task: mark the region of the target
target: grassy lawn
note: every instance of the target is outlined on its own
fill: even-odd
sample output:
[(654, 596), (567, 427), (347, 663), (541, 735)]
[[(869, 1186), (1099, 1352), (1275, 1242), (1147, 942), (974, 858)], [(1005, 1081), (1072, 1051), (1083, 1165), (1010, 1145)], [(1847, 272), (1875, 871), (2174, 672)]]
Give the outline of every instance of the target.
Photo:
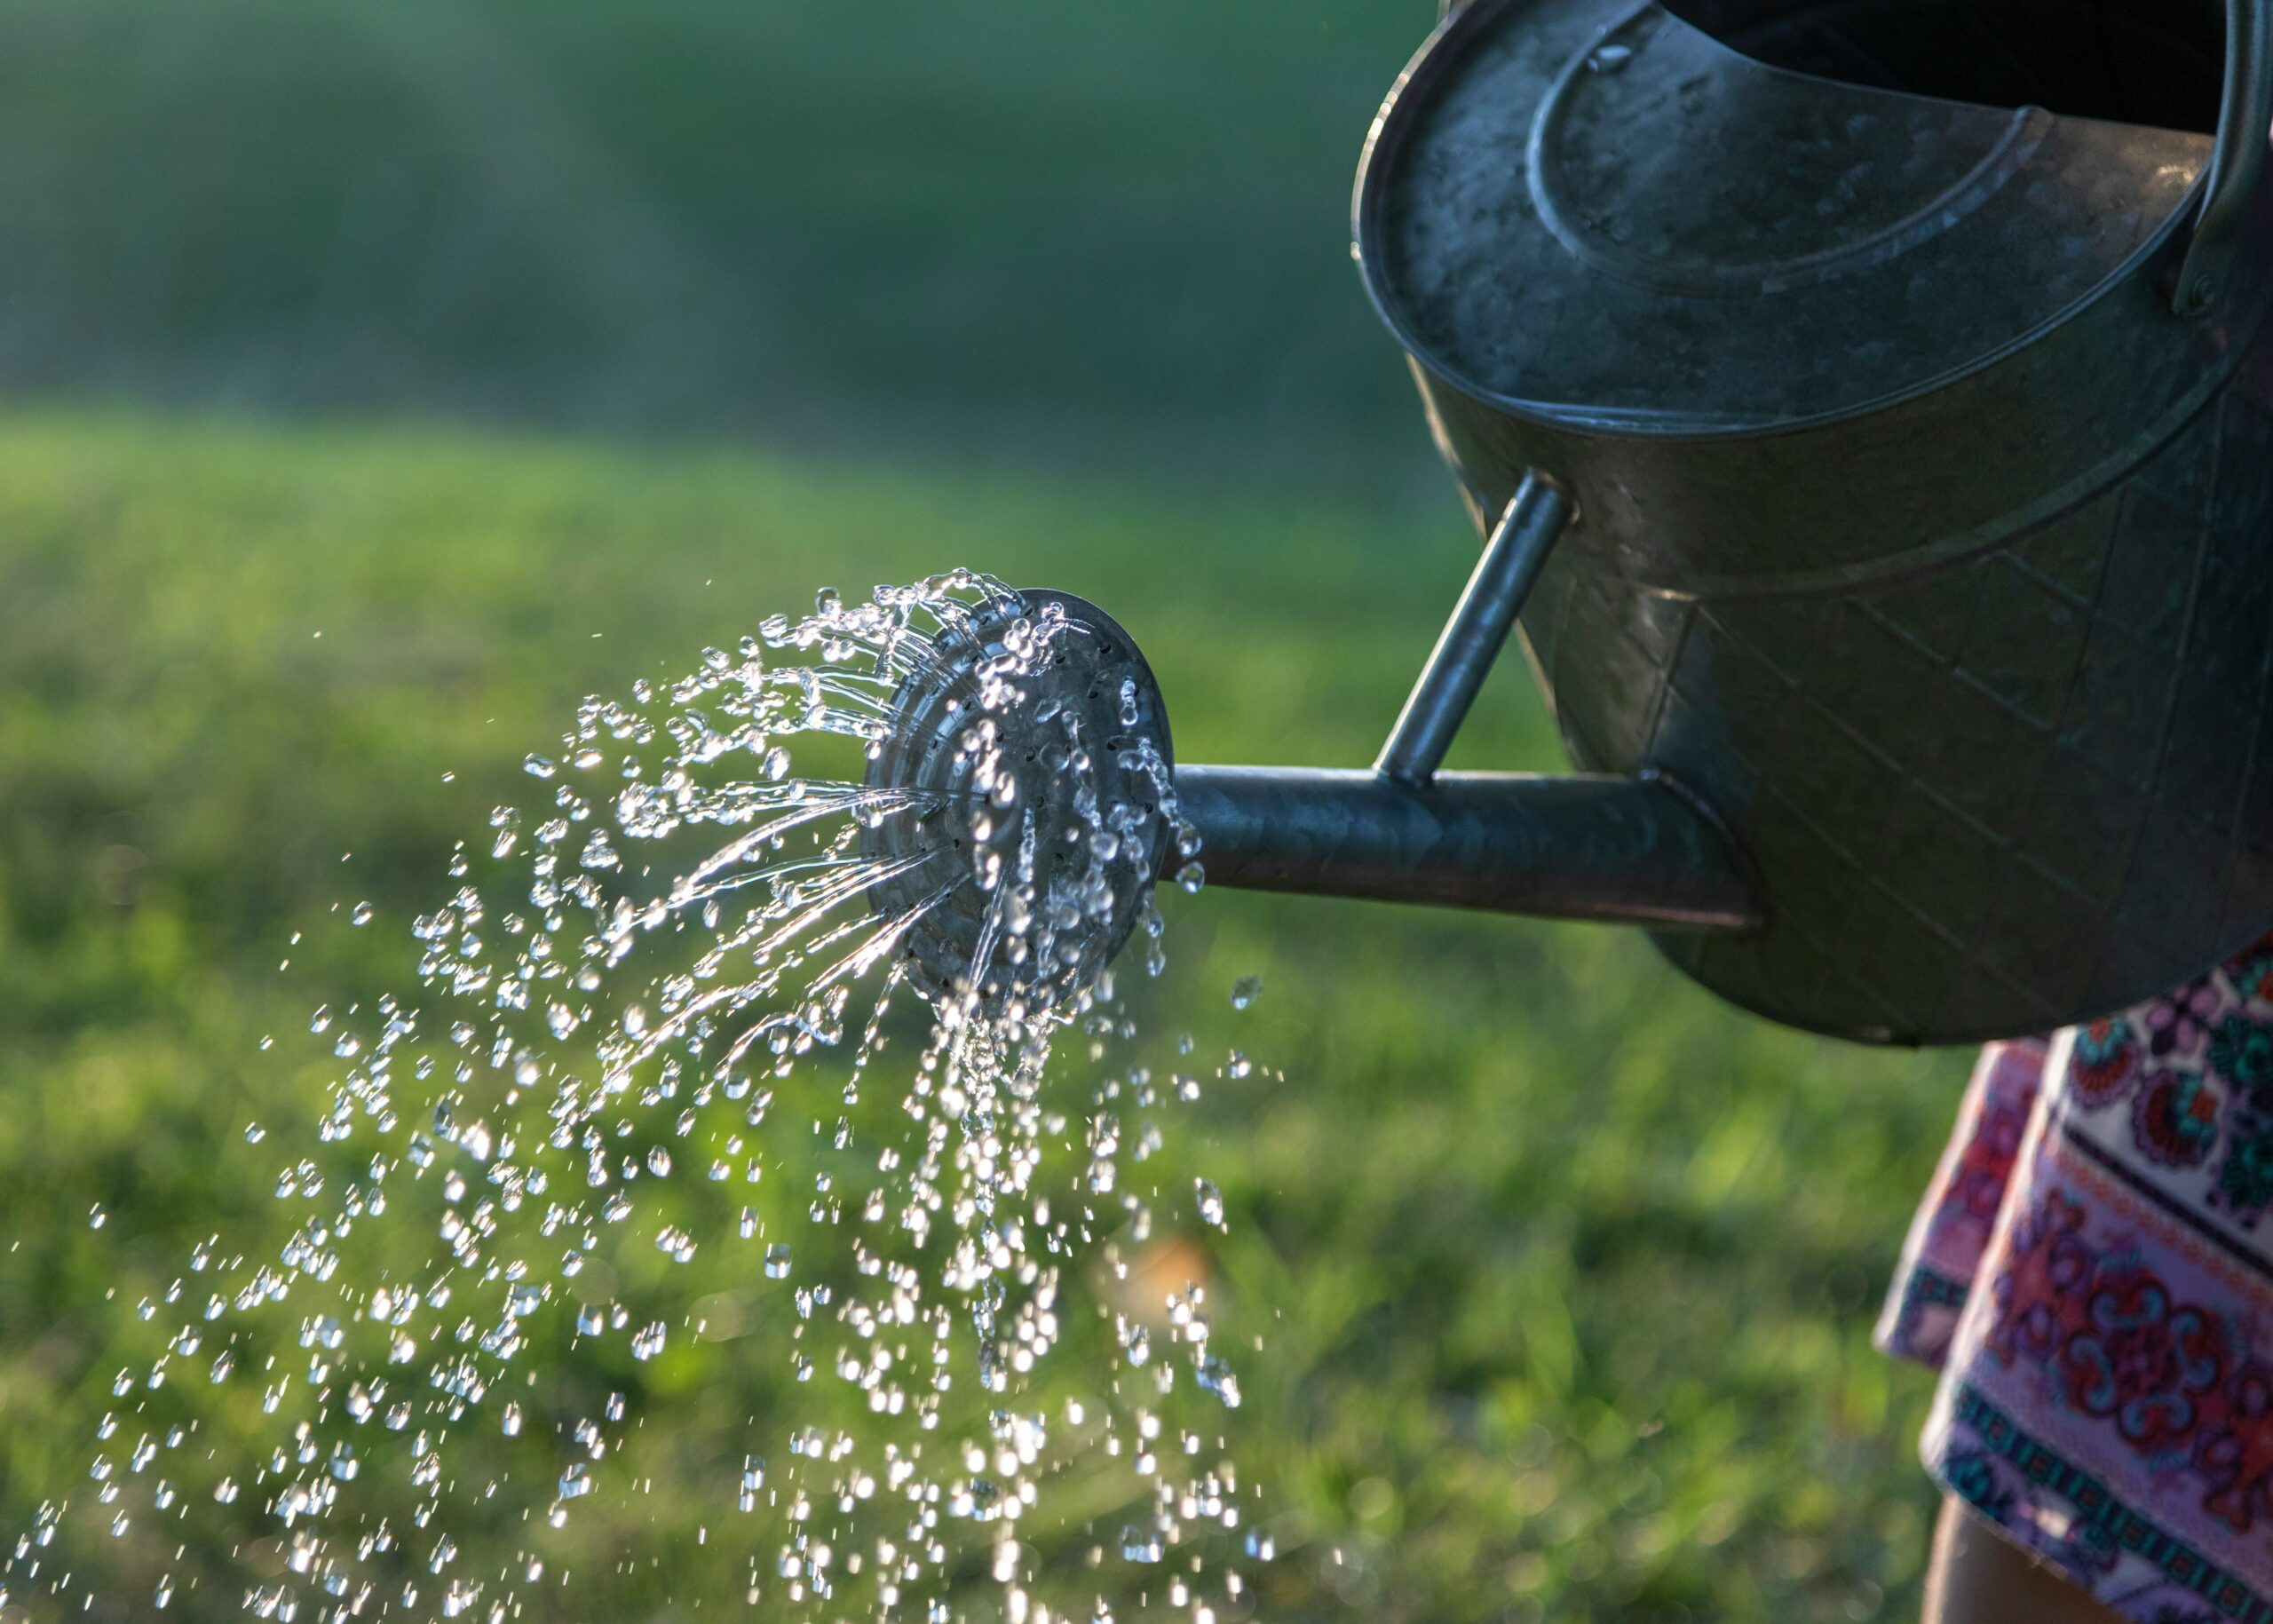
[[(305, 1033), (310, 1009), (411, 983), (408, 919), (445, 893), (444, 862), (586, 693), (671, 669), (829, 583), (851, 592), (961, 563), (1094, 597), (1138, 637), (1163, 682), (1184, 758), (1353, 764), (1369, 758), (1474, 545), (1446, 503), (1413, 514), (1176, 500), (1120, 488), (465, 434), (20, 415), (0, 419), (0, 1525), (12, 1533), (46, 1495), (78, 1492), (123, 1348), (147, 1352), (133, 1304), (164, 1289), (191, 1243), (218, 1230), (256, 1254), (285, 1240), (273, 1170), (311, 1131), (332, 1060)], [(1160, 1186), (1222, 1185), (1230, 1228), (1186, 1235), (1215, 1277), (1224, 1345), (1245, 1351), (1232, 1451), (1263, 1484), (1282, 1557), (1260, 1577), (1258, 1617), (1424, 1620), (1902, 1617), (1914, 1609), (1929, 1496), (1911, 1457), (1929, 1383), (1868, 1349), (1875, 1300), (1953, 1106), (1965, 1058), (1869, 1053), (1774, 1031), (1715, 1004), (1619, 932), (1209, 892), (1169, 898), (1171, 971), (1143, 994), (1147, 1026), (1253, 1053), (1264, 1069), (1166, 1119)], [(748, 1322), (741, 1340), (701, 1341), (606, 1379), (637, 1384), (654, 1492), (597, 1541), (563, 1618), (699, 1618), (741, 1608), (746, 1560), (711, 1475), (753, 1430), (779, 1435), (820, 1391), (780, 1384), (780, 1294), (725, 1278)], [(1459, 749), (1461, 764), (1548, 765), (1554, 746), (1511, 661)], [(226, 1550), (193, 1549), (175, 1566), (207, 1584), (177, 1609), (210, 1617), (234, 1604)], [(171, 1557), (127, 1541), (95, 1555), (132, 1575)], [(1252, 1010), (1233, 1012), (1224, 988), (1249, 971), (1266, 984)], [(253, 1435), (214, 1397), (210, 1437)], [(1097, 1584), (1125, 1603), (1137, 1580), (1108, 1562)], [(350, 931), (345, 909), (368, 897), (379, 924)]]
[(1346, 253), (1350, 176), (1374, 107), (1436, 16), (1434, 0), (1183, 0), (1091, 5), (1010, 0), (7, 0), (0, 28), (0, 385), (269, 409), (431, 410), (606, 431), (754, 432), (769, 444), (933, 452), (1225, 479), (1258, 470), (1297, 492), (1434, 479), (1398, 358), (1371, 314)]

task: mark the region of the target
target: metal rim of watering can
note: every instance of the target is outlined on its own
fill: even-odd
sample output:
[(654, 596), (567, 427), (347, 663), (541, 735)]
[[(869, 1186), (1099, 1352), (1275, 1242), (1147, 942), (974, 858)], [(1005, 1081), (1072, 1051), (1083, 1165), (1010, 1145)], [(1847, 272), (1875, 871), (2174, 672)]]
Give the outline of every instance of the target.
[[(1168, 844), (1168, 818), (1142, 764), (1142, 745), (1149, 741), (1165, 772), (1173, 770), (1173, 741), (1157, 682), (1136, 642), (1112, 617), (1085, 598), (1049, 589), (1020, 589), (978, 605), (937, 637), (938, 656), (904, 680), (891, 704), (896, 724), (867, 770), (867, 785), (938, 791), (942, 800), (928, 809), (890, 813), (861, 831), (862, 850), (872, 856), (898, 857), (935, 844), (929, 861), (870, 888), (871, 908), (880, 915), (893, 914), (951, 887), (951, 894), (911, 931), (897, 952), (908, 976), (928, 999), (949, 998), (965, 991), (994, 898), (970, 880), (979, 853), (969, 831), (950, 828), (954, 804), (970, 803), (970, 759), (958, 750), (978, 691), (978, 664), (1004, 649), (1004, 637), (1019, 620), (1037, 620), (1054, 606), (1066, 626), (1044, 665), (1018, 680), (1026, 697), (996, 720), (1038, 730), (1009, 746), (1028, 769), (1019, 778), (1020, 814), (1005, 817), (982, 844), (1012, 860), (1021, 817), (1030, 812), (1038, 830), (1034, 849), (1051, 865), (1038, 889), (1064, 875), (1063, 854), (1079, 813), (1073, 801), (1082, 776), (1049, 764), (1041, 727), (1062, 712), (1076, 718), (1080, 737), (1095, 740), (1088, 783), (1103, 804), (1138, 806), (1143, 828), (1102, 867), (1112, 888), (1113, 907), (1101, 929), (1083, 931), (1079, 955), (1048, 966), (990, 962), (976, 988), (983, 1011), (996, 1016), (1018, 1006), (1030, 1014), (1053, 1006), (1087, 985), (1128, 941)], [(1132, 726), (1122, 722), (1123, 706), (1132, 703), (1139, 719)]]
[[(2273, 0), (2227, 0), (2225, 67), (2218, 138), (2201, 182), (2203, 198), (2173, 286), (2173, 310), (2192, 317), (2207, 314), (2231, 284), (2230, 265), (2240, 247), (2250, 210), (2263, 173), (2268, 139), (2273, 137)], [(1466, 7), (1470, 0), (1439, 0), (1439, 27)]]
[[(1493, 42), (1532, 27), (1531, 0), (1470, 0), (1456, 7), (1404, 69), (1370, 131), (1358, 178), (1353, 240), (1366, 289), (1378, 313), (1423, 373), (1500, 411), (1551, 424), (1664, 439), (1805, 428), (1880, 412), (1994, 369), (2064, 335), (2087, 312), (2113, 299), (2135, 321), (2126, 283), (2135, 275), (2164, 311), (2216, 319), (2214, 331), (2258, 305), (2269, 279), (2255, 247), (2273, 106), (2273, 7), (2267, 0), (2228, 0), (2226, 67), (2216, 134), (2194, 136), (2184, 169), (2142, 140), (2080, 132), (2123, 129), (2087, 118), (2060, 118), (1877, 90), (1857, 93), (2035, 122), (2028, 146), (2054, 130), (2053, 153), (2084, 157), (2081, 142), (2125, 157), (2142, 189), (2127, 215), (2120, 197), (2054, 189), (2070, 202), (2039, 225), (2025, 273), (1984, 283), (1979, 274), (2014, 258), (1992, 254), (1968, 273), (1966, 257), (1993, 247), (1996, 232), (2025, 234), (2039, 206), (2024, 186), (2003, 202), (1966, 210), (1942, 229), (1968, 234), (1954, 251), (1932, 250), (1921, 267), (1941, 281), (1943, 297), (1963, 297), (1965, 286), (2004, 289), (1931, 345), (1897, 351), (1909, 360), (1839, 373), (1836, 385), (1801, 358), (1765, 337), (1818, 327), (1824, 340), (1866, 343), (1887, 336), (1871, 326), (1843, 335), (1834, 330), (1841, 298), (1857, 309), (1899, 298), (1913, 281), (1870, 274), (1887, 257), (1881, 244), (1861, 238), (1878, 257), (1854, 257), (1855, 280), (1840, 276), (1841, 298), (1802, 295), (1806, 308), (1784, 311), (1786, 297), (1764, 281), (1750, 308), (1718, 309), (1719, 297), (1683, 299), (1673, 272), (1687, 260), (1645, 258), (1646, 275), (1604, 274), (1587, 249), (1604, 234), (1589, 229), (1580, 245), (1546, 222), (1495, 226), (1513, 245), (1528, 234), (1559, 241), (1569, 265), (1544, 253), (1509, 297), (1527, 300), (1532, 324), (1553, 331), (1557, 300), (1589, 310), (1598, 290), (1620, 332), (1655, 332), (1651, 321), (1705, 322), (1720, 336), (1706, 344), (1685, 326), (1698, 378), (1668, 399), (1636, 403), (1618, 361), (1573, 364), (1556, 342), (1492, 343), (1478, 350), (1472, 325), (1491, 321), (1482, 301), (1453, 302), (1441, 290), (1443, 265), (1424, 264), (1407, 282), (1407, 195), (1424, 183), (1431, 199), (1416, 209), (1456, 210), (1458, 199), (1439, 178), (1421, 179), (1405, 167), (1414, 144), (1443, 145), (1430, 119), (1443, 98), (1466, 97), (1470, 113), (1490, 99), (1474, 89), (1510, 59)], [(1508, 220), (1531, 219), (1540, 184), (1479, 180)], [(1548, 54), (1557, 63), (1585, 38), (1566, 27), (1571, 7), (1540, 6), (1540, 28), (1563, 28)], [(1596, 8), (1605, 27), (1627, 30), (1639, 15), (1679, 23), (1682, 19), (1645, 0), (1630, 14), (1615, 6)], [(1720, 49), (1771, 85), (1808, 83), (1810, 75), (1767, 66), (1723, 44)], [(2087, 231), (2111, 258), (2054, 250), (2075, 231)], [(1554, 72), (1542, 59), (1520, 69), (1521, 101), (1532, 99), (1531, 79)], [(1741, 219), (1732, 218), (1722, 242), (1746, 241)], [(1581, 351), (1593, 358), (1624, 353), (1617, 342)], [(1738, 344), (1730, 336), (1763, 329), (1761, 345)], [(2177, 132), (2141, 125), (2134, 133), (2177, 139)], [(1544, 122), (1564, 92), (1557, 87), (1538, 112)], [(1767, 368), (1757, 384), (1743, 370), (1753, 362)], [(1532, 111), (1510, 113), (1509, 136)], [(2222, 355), (2237, 347), (2221, 337), (2212, 345)], [(1921, 194), (1919, 219), (1936, 211)], [(1714, 39), (1689, 23), (1679, 31)], [(1780, 280), (1783, 263), (1762, 262)]]

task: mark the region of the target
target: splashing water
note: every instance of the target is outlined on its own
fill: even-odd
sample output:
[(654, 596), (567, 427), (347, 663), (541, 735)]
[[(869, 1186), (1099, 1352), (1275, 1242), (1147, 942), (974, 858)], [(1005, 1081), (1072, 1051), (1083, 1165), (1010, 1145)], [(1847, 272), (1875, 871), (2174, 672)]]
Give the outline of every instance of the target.
[[(1106, 1588), (1201, 1624), (1244, 1596), (1255, 1499), (1219, 1434), (1239, 1387), (1212, 1341), (1205, 1285), (1129, 1266), (1119, 1246), (1148, 1237), (1153, 1215), (1121, 1184), (1121, 1109), (1159, 1101), (1105, 961), (1137, 930), (1155, 974), (1162, 961), (1150, 882), (1165, 867), (1198, 889), (1197, 837), (1176, 819), (1163, 727), (1146, 729), (1149, 685), (1078, 646), (1103, 637), (1072, 600), (1034, 599), (962, 572), (765, 625), (684, 679), (584, 703), (559, 752), (528, 757), (535, 803), (495, 809), (484, 839), (453, 860), (454, 895), (416, 923), (422, 994), (316, 1012), (310, 1027), (339, 1063), (314, 1147), (276, 1175), (298, 1227), (275, 1257), (200, 1242), (162, 1301), (142, 1304), (152, 1343), (120, 1373), (83, 1483), (51, 1498), (0, 1563), (0, 1607), (153, 1607), (281, 1619), (581, 1616), (576, 1570), (653, 1568), (733, 1551), (746, 1602), (786, 1617), (1111, 1620)], [(658, 1477), (717, 1505), (693, 1552), (638, 1550)], [(703, 1408), (701, 1438), (643, 1437), (643, 1398), (732, 1391), (766, 1411)], [(1200, 1180), (1198, 1216), (1220, 1229), (1223, 1198)], [(1091, 1390), (1044, 1402), (1045, 1369)], [(1108, 1299), (1078, 1313), (1073, 1289), (1101, 1279)], [(1115, 1562), (1152, 1577), (1115, 1586), (1097, 1570)]]

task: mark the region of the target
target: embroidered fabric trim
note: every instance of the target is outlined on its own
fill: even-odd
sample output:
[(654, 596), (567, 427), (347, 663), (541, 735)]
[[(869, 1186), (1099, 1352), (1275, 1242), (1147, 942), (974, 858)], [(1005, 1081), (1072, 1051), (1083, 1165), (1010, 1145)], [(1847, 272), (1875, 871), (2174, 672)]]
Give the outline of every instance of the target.
[(1989, 1047), (1969, 1083), (1952, 1137), (1912, 1229), (1878, 1333), (1888, 1351), (1943, 1370), (1942, 1386), (1921, 1450), (1931, 1475), (2005, 1534), (2049, 1562), (2120, 1616), (2144, 1624), (2273, 1623), (2273, 1223), (2261, 1223), (2273, 1206), (2273, 938), (2195, 982), (2119, 1016), (2047, 1039)]

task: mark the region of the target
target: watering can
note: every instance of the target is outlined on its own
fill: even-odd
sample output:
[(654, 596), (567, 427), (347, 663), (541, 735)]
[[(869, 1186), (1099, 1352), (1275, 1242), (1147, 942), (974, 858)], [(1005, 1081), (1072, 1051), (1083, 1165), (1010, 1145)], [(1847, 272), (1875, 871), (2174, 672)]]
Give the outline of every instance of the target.
[[(1482, 558), (1371, 770), (1175, 766), (1173, 801), (1209, 885), (1408, 901), (1642, 925), (1674, 964), (1713, 992), (1783, 1024), (1869, 1042), (1936, 1043), (2014, 1036), (2098, 1016), (2180, 984), (2273, 926), (2273, 1), (2116, 1), (1474, 0), (1448, 15), (1396, 83), (1367, 139), (1355, 194), (1355, 252), (1375, 308), (1407, 355), (1434, 437), (1485, 538)], [(1574, 773), (1445, 773), (1438, 764), (1513, 628), (1548, 700)], [(1065, 690), (1099, 705), (1099, 734), (1173, 760), (1164, 702), (1133, 641), (1096, 605), (1032, 592), (1087, 633)], [(1184, 867), (1165, 833), (1128, 857), (1134, 889)], [(871, 777), (919, 781), (918, 753), (894, 750)]]

